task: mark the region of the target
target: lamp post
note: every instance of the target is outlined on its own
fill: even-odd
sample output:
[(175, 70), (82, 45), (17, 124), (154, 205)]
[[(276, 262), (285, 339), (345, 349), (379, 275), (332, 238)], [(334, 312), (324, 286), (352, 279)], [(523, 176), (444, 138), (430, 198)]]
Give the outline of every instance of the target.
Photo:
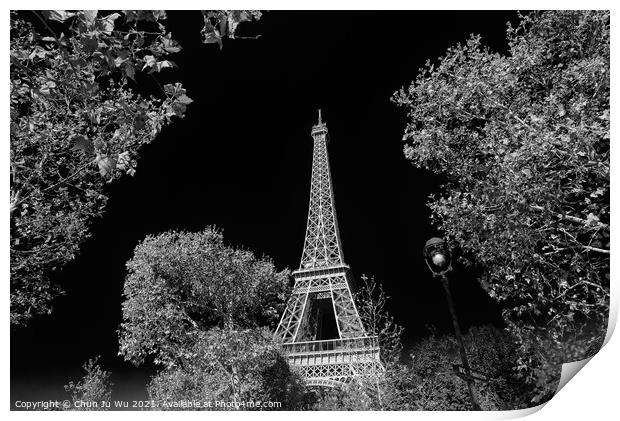
[(434, 237), (427, 241), (424, 247), (423, 252), (425, 260), (434, 277), (439, 277), (444, 288), (448, 303), (459, 348), (462, 363), (466, 373), (464, 380), (466, 381), (473, 409), (476, 410), (482, 410), (476, 399), (474, 391), (475, 387), (465, 349), (464, 343), (454, 306), (448, 280), (447, 273), (452, 270), (450, 253), (444, 240), (440, 238)]

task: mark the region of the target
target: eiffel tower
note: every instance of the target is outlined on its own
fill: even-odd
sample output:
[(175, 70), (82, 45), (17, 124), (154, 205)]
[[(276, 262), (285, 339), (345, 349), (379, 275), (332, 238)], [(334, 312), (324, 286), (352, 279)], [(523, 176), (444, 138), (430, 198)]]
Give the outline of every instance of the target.
[(383, 370), (379, 357), (378, 337), (368, 335), (359, 316), (352, 294), (354, 281), (349, 267), (344, 261), (336, 215), (327, 148), (328, 130), (319, 110), (318, 124), (314, 125), (311, 132), (314, 143), (310, 199), (306, 234), (300, 267), (292, 273), (295, 282), (294, 287), (275, 334), (275, 340), (280, 343), (291, 365), (299, 370), (308, 386), (337, 387), (356, 378), (372, 376)]

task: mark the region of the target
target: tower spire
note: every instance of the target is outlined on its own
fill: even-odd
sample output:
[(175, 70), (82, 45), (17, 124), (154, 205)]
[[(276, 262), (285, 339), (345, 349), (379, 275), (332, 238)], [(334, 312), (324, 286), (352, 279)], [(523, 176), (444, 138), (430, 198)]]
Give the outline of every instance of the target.
[(314, 146), (310, 198), (307, 226), (304, 247), (301, 260), (300, 269), (331, 266), (332, 265), (344, 264), (344, 258), (342, 250), (336, 214), (335, 205), (327, 147), (328, 131), (327, 126), (322, 120), (321, 111), (319, 108), (318, 124), (313, 127), (311, 132), (314, 142)]

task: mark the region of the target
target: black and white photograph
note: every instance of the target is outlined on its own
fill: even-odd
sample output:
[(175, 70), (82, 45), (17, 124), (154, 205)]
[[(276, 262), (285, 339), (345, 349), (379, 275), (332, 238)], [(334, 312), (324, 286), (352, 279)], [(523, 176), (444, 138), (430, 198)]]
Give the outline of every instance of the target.
[(614, 322), (610, 289), (610, 9), (481, 10), (18, 10), (11, 4), (10, 19), (8, 152), (3, 160), (9, 173), (10, 214), (6, 304), (10, 411), (511, 411), (543, 408), (566, 382), (566, 367), (597, 357)]

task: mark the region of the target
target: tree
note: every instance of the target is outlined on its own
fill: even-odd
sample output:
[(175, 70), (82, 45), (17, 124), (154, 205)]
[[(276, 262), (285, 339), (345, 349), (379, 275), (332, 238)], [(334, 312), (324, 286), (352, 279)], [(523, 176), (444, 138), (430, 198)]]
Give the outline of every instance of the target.
[[(168, 57), (182, 49), (165, 28), (166, 11), (124, 11), (117, 13), (103, 14), (96, 10), (77, 11), (11, 12), (10, 71), (11, 95), (10, 99), (11, 231), (11, 325), (24, 325), (33, 315), (51, 313), (51, 300), (62, 291), (49, 281), (50, 274), (75, 257), (81, 244), (89, 235), (89, 224), (103, 213), (107, 199), (104, 186), (125, 174), (134, 174), (141, 146), (154, 140), (158, 133), (176, 117), (182, 118), (191, 100), (180, 83), (165, 84), (158, 95), (142, 94), (139, 85), (152, 79), (157, 87), (161, 85), (153, 78), (159, 72), (176, 66)], [(233, 37), (238, 23), (260, 17), (260, 13), (253, 11), (204, 11), (203, 42), (220, 42), (223, 36)]]
[[(201, 335), (194, 348), (199, 357), (191, 360), (189, 366), (164, 370), (152, 379), (148, 387), (149, 398), (157, 402), (171, 402), (185, 400), (193, 400), (201, 402), (209, 402), (214, 406), (197, 408), (212, 410), (255, 410), (266, 409), (259, 406), (250, 406), (247, 402), (280, 402), (282, 406), (274, 409), (283, 410), (299, 409), (304, 391), (303, 381), (297, 373), (293, 372), (277, 346), (273, 341), (273, 332), (263, 328), (236, 330), (227, 330), (214, 328)], [(216, 405), (217, 401), (233, 403), (230, 407)]]
[[(104, 370), (99, 366), (98, 361), (99, 357), (95, 357), (83, 365), (83, 369), (87, 372), (80, 382), (75, 383), (71, 380), (64, 388), (70, 395), (73, 403), (72, 408), (75, 410), (107, 410), (109, 407), (103, 404), (111, 402), (111, 397), (113, 384), (110, 380), (110, 373)], [(76, 405), (77, 401), (81, 403)]]
[(371, 391), (372, 386), (363, 381), (354, 381), (337, 388), (323, 389), (316, 390), (308, 394), (306, 400), (305, 409), (317, 411), (367, 411), (384, 409), (379, 406), (376, 391)]
[[(462, 365), (458, 350), (458, 345), (453, 334), (440, 335), (436, 332), (425, 338), (414, 345), (410, 352), (411, 364), (401, 364), (388, 372), (384, 385), (383, 404), (385, 409), (396, 410), (471, 410), (471, 404), (465, 380), (461, 379), (455, 374), (454, 365)], [(525, 408), (531, 406), (530, 402), (535, 393), (518, 375), (512, 365), (519, 352), (515, 341), (508, 333), (490, 326), (472, 327), (464, 337), (468, 356), (472, 369), (487, 376), (489, 381), (476, 381), (477, 399), (484, 410), (503, 410)]]
[[(268, 258), (256, 258), (252, 252), (224, 246), (222, 233), (212, 227), (198, 233), (170, 232), (148, 237), (136, 247), (134, 257), (127, 263), (128, 271), (124, 289), (123, 318), (120, 334), (120, 355), (136, 364), (142, 364), (148, 356), (163, 369), (152, 380), (148, 388), (150, 396), (157, 402), (191, 398), (203, 401), (225, 400), (239, 403), (251, 400), (278, 401), (283, 403), (283, 408), (294, 408), (304, 388), (298, 376), (290, 370), (286, 360), (272, 341), (273, 331), (290, 291), (288, 269), (278, 272)], [(251, 409), (244, 406), (232, 409)]]
[[(458, 377), (453, 366), (462, 364), (456, 340), (453, 334), (441, 335), (433, 330), (429, 336), (421, 339), (409, 350), (410, 360), (406, 362), (401, 360), (391, 362), (387, 367), (384, 375), (376, 379), (374, 383), (361, 381), (352, 382), (341, 388), (319, 392), (308, 408), (315, 410), (391, 410), (396, 411), (411, 410), (471, 410), (471, 402), (465, 380)], [(468, 355), (472, 369), (487, 376), (489, 381), (476, 381), (477, 398), (484, 410), (504, 410), (525, 408), (531, 406), (531, 399), (537, 394), (518, 374), (512, 365), (519, 352), (517, 343), (509, 333), (490, 326), (472, 327), (464, 337)], [(559, 377), (555, 379), (556, 386)]]
[(154, 357), (154, 362), (168, 367), (182, 366), (185, 361), (195, 356), (194, 348), (204, 332), (215, 327), (228, 329), (267, 326), (275, 326), (289, 291), (288, 280), (288, 269), (278, 272), (270, 260), (258, 258), (250, 251), (231, 248), (224, 244), (222, 233), (212, 226), (200, 232), (168, 232), (155, 236), (148, 236), (137, 246), (133, 257), (127, 264), (128, 272), (123, 293), (125, 300), (122, 305), (123, 317), (120, 338), (120, 353), (126, 360), (139, 364), (148, 356)]
[(408, 121), (404, 136), (406, 157), (416, 165), (444, 176), (446, 181), (442, 194), (429, 198), (433, 221), (462, 254), (462, 260), (475, 265), (482, 271), (481, 284), (504, 307), (503, 314), (509, 328), (522, 346), (516, 367), (539, 391), (534, 403), (548, 396), (560, 363), (585, 358), (600, 348), (604, 336), (609, 305), (609, 13), (604, 11), (546, 11), (523, 15), (517, 28), (507, 27), (509, 54), (501, 55), (483, 48), (479, 36), (472, 36), (466, 43), (449, 49), (436, 65), (428, 62), (408, 89), (397, 92), (392, 100), (407, 109)]
[(400, 361), (402, 346), (401, 339), (404, 328), (396, 323), (393, 317), (387, 310), (386, 305), (389, 298), (385, 292), (381, 284), (378, 284), (373, 277), (368, 277), (362, 274), (360, 285), (358, 290), (355, 294), (355, 298), (359, 315), (365, 328), (370, 336), (377, 336), (380, 349), (380, 357), (384, 366)]

